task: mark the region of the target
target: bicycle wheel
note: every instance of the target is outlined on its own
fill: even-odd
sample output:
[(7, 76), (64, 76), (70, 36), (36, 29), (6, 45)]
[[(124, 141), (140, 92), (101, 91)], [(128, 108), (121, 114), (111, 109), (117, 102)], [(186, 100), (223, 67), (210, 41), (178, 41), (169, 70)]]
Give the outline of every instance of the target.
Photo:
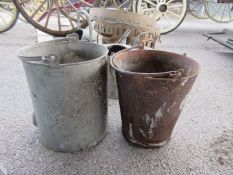
[(83, 0), (76, 2), (78, 1), (60, 0), (14, 0), (15, 4), (20, 12), (26, 20), (36, 28), (46, 33), (56, 36), (65, 36), (73, 32), (77, 29), (77, 21), (80, 21), (80, 26), (78, 27), (82, 27), (82, 28), (87, 26), (87, 21), (85, 17), (86, 16), (80, 15), (80, 19), (78, 19), (77, 14), (77, 9), (84, 9), (82, 8), (89, 6), (93, 6), (88, 2), (94, 3), (94, 0), (89, 0), (85, 1)]
[(233, 1), (231, 0), (205, 0), (204, 3), (206, 10), (206, 12), (209, 18), (217, 22), (222, 23), (227, 23), (233, 21)]
[(181, 24), (185, 17), (187, 8), (187, 1), (185, 0), (138, 0), (137, 2), (136, 9), (138, 13), (146, 15), (151, 16), (156, 20), (158, 25), (160, 28), (160, 32), (163, 34), (170, 32), (174, 30)]
[(12, 28), (15, 24), (18, 18), (18, 11), (15, 6), (13, 2), (14, 1), (6, 0), (1, 0), (0, 3), (0, 33), (3, 32), (4, 32)]
[(191, 14), (195, 17), (199, 19), (207, 19), (208, 17), (206, 13), (204, 4), (204, 0), (189, 0), (188, 3), (188, 7), (190, 11)]

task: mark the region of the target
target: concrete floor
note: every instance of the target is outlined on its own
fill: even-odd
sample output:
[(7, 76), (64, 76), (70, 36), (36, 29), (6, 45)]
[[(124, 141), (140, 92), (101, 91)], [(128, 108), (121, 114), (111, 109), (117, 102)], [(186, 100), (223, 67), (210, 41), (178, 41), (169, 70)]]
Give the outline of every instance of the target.
[(119, 107), (117, 100), (109, 100), (109, 122), (108, 133), (104, 140), (94, 148), (75, 154), (58, 153), (47, 149), (39, 142), (38, 129), (32, 125), (31, 115), (33, 111), (28, 89), (22, 65), (16, 56), (16, 51), (22, 47), (36, 42), (36, 31), (28, 24), (19, 23), (10, 31), (0, 35), (0, 58), (1, 62), (0, 67), (0, 171), (7, 172), (12, 175), (35, 174), (47, 174), (51, 175), (70, 174), (96, 174), (100, 175), (107, 174), (145, 174), (162, 175), (166, 174), (179, 175), (195, 174), (212, 175), (233, 175), (233, 117), (233, 52), (223, 47), (212, 41), (207, 41), (201, 34), (205, 32), (217, 31), (223, 28), (233, 29), (233, 24), (218, 24), (208, 20), (202, 21), (188, 17), (177, 30), (167, 35), (162, 36), (160, 49), (184, 53), (200, 62), (202, 69), (200, 74), (191, 92), (181, 115), (174, 130), (171, 141), (165, 146), (159, 149), (150, 149), (148, 150), (134, 147), (128, 144), (124, 139), (121, 133), (121, 124)]

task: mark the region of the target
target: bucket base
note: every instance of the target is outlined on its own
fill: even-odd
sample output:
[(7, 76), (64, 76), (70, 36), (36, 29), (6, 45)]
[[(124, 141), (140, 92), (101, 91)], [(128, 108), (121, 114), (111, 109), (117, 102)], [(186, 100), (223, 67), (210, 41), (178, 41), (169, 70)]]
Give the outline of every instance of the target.
[(100, 137), (99, 139), (88, 145), (80, 149), (76, 150), (58, 149), (60, 148), (58, 148), (52, 147), (48, 145), (44, 142), (43, 143), (42, 139), (39, 139), (40, 143), (47, 148), (56, 152), (71, 153), (75, 153), (86, 150), (93, 147), (97, 145), (104, 139), (107, 134), (107, 131), (105, 131)]
[(171, 137), (170, 137), (167, 139), (159, 143), (149, 143), (147, 144), (138, 142), (137, 140), (127, 137), (124, 136), (124, 137), (126, 140), (128, 142), (132, 145), (137, 147), (144, 148), (148, 149), (157, 148), (161, 147), (165, 145), (170, 141)]

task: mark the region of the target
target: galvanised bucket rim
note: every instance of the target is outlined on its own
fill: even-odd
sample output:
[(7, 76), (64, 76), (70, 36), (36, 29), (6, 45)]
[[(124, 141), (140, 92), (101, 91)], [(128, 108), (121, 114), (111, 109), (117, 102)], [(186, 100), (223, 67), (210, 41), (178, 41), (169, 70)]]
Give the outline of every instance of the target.
[(171, 82), (174, 78), (153, 77), (154, 74), (155, 75), (159, 75), (157, 74), (162, 73), (164, 72), (154, 73), (148, 73), (134, 72), (125, 70), (120, 68), (115, 65), (114, 60), (117, 57), (123, 54), (127, 54), (127, 52), (159, 52), (165, 54), (171, 54), (181, 57), (179, 56), (185, 57), (196, 64), (198, 68), (197, 71), (189, 76), (183, 76), (178, 79), (184, 80), (187, 79), (194, 77), (198, 75), (200, 71), (200, 64), (195, 60), (189, 57), (179, 54), (172, 52), (165, 51), (161, 50), (146, 50), (142, 49), (138, 48), (140, 49), (135, 49), (131, 50), (125, 49), (125, 52), (123, 49), (122, 51), (117, 53), (111, 58), (110, 63), (113, 69), (114, 69), (119, 72), (123, 74), (134, 76), (152, 76), (151, 78), (161, 80), (167, 80), (165, 81), (171, 80)]
[[(85, 44), (92, 45), (100, 47), (102, 47), (104, 50), (105, 48), (104, 52), (105, 53), (100, 56), (93, 59), (92, 59), (85, 61), (80, 61), (76, 63), (70, 63), (60, 64), (60, 66), (73, 66), (78, 65), (87, 64), (91, 62), (95, 62), (100, 60), (104, 57), (107, 57), (109, 51), (107, 47), (103, 45), (93, 43), (89, 42), (81, 41), (74, 38), (64, 38), (62, 39), (57, 39), (34, 44), (32, 45), (26, 46), (18, 51), (17, 50), (17, 55), (20, 60), (26, 62), (30, 64), (33, 64), (45, 66), (50, 66), (50, 64), (47, 64), (43, 62), (40, 62), (38, 61), (42, 59), (42, 56), (37, 56), (31, 57), (23, 56), (22, 52), (26, 51), (26, 50), (35, 48), (36, 47), (40, 47), (49, 44), (54, 44), (62, 42), (79, 42)], [(48, 56), (47, 54), (46, 56)]]

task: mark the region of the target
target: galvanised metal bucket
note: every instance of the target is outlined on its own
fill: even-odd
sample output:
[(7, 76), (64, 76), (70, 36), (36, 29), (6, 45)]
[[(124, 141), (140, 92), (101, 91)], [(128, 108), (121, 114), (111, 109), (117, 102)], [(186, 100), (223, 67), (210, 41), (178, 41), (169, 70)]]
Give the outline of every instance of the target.
[(107, 48), (103, 46), (91, 43), (83, 42), (73, 39), (61, 39), (42, 43), (27, 47), (18, 52), (18, 57), (22, 60), (26, 75), (30, 91), (36, 119), (40, 135), (40, 141), (47, 147), (53, 150), (64, 152), (75, 152), (95, 145), (102, 140), (106, 133), (107, 121), (107, 62), (106, 60), (108, 52)]
[(108, 96), (109, 98), (118, 99), (118, 93), (117, 86), (116, 82), (115, 71), (110, 65), (110, 60), (113, 55), (122, 50), (131, 47), (127, 45), (117, 44), (110, 44), (112, 45), (108, 45), (107, 47), (109, 50), (107, 62), (108, 62)]
[(197, 62), (185, 56), (174, 53), (162, 51), (137, 49), (137, 50), (124, 51), (116, 53), (111, 61), (111, 66), (115, 69), (118, 89), (119, 93), (119, 100), (121, 112), (122, 124), (122, 131), (126, 140), (136, 146), (147, 148), (152, 148), (164, 145), (169, 141), (174, 127), (181, 112), (186, 98), (199, 72), (200, 67)]

